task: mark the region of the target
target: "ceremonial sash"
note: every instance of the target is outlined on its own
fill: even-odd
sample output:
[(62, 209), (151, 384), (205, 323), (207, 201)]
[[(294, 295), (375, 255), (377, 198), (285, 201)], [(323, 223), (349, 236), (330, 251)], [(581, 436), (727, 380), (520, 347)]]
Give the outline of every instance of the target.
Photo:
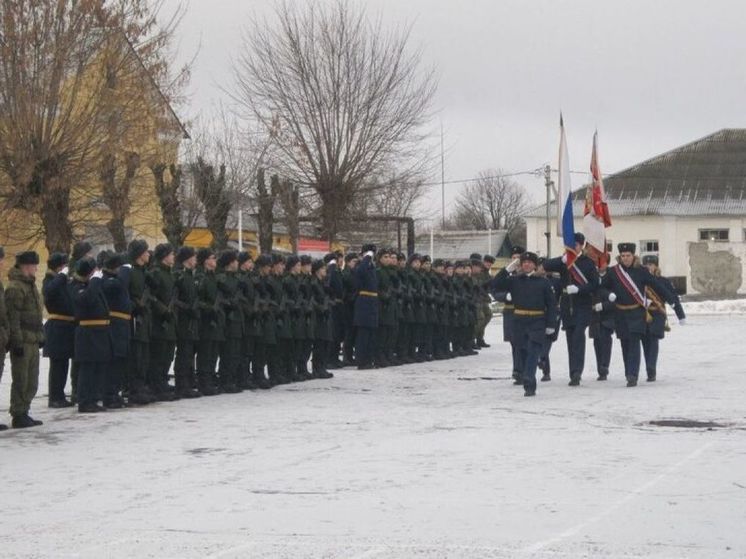
[(569, 272), (573, 280), (580, 286), (584, 286), (588, 284), (588, 280), (582, 272), (577, 266), (574, 262), (568, 269)]
[(620, 264), (612, 268), (617, 276), (617, 277), (624, 288), (637, 304), (645, 310), (646, 316), (646, 322), (652, 322), (652, 317), (649, 312), (647, 306), (647, 301), (643, 294), (626, 271)]
[(664, 331), (670, 331), (664, 302), (651, 287), (647, 286), (645, 289), (646, 298), (647, 296), (651, 302), (651, 307), (655, 310), (661, 313), (665, 318)]

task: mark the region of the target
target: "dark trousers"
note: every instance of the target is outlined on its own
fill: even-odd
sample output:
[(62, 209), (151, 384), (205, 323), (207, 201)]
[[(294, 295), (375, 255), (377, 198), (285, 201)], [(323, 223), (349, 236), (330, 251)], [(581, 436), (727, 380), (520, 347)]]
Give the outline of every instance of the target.
[(421, 350), (425, 355), (429, 356), (433, 355), (434, 351), (434, 346), (433, 342), (434, 334), (434, 325), (431, 321), (422, 326), (422, 337)]
[(375, 340), (376, 328), (358, 327), (357, 331), (355, 351), (356, 357), (356, 363), (358, 367), (367, 367), (372, 366), (374, 357), (375, 347)]
[(48, 399), (50, 403), (52, 402), (65, 400), (66, 397), (64, 392), (67, 381), (69, 366), (69, 359), (59, 359), (49, 358), (48, 390)]
[(109, 366), (109, 362), (89, 362), (78, 362), (78, 386), (77, 393), (78, 403), (80, 406), (95, 405), (103, 393), (105, 388), (106, 371)]
[(179, 339), (176, 344), (176, 348), (174, 364), (175, 381), (177, 389), (184, 390), (192, 390), (195, 386), (195, 362), (196, 348), (195, 341), (190, 339)]
[(656, 374), (660, 340), (657, 336), (646, 335), (642, 337), (642, 342), (647, 374), (651, 376)]
[(291, 380), (295, 376), (298, 358), (297, 357), (297, 353), (296, 340), (292, 338), (284, 338), (279, 340), (278, 347), (280, 370), (279, 369), (280, 374)]
[(541, 354), (539, 360), (542, 366), (544, 374), (550, 375), (551, 371), (551, 367), (550, 354), (552, 346), (554, 342), (551, 336), (546, 336), (543, 344)]
[(197, 345), (197, 355), (196, 359), (197, 373), (197, 379), (200, 387), (211, 386), (217, 386), (216, 380), (216, 369), (218, 357), (219, 342), (215, 340), (206, 340), (200, 339)]
[(400, 322), (397, 341), (397, 354), (400, 359), (409, 358), (409, 350), (411, 331), (411, 322)]
[(354, 349), (357, 329), (351, 324), (349, 324), (345, 331), (345, 335), (343, 343), (343, 356), (344, 360), (348, 362), (352, 362), (354, 358)]
[(569, 374), (571, 378), (574, 375), (582, 375), (584, 367), (586, 344), (586, 330), (588, 325), (583, 322), (575, 325), (566, 326), (566, 337), (569, 361)]
[[(146, 375), (149, 365), (150, 350), (149, 343), (137, 340), (132, 340), (130, 344), (130, 354), (128, 371), (127, 386), (130, 393), (140, 393), (146, 390)], [(78, 365), (73, 361), (73, 374)]]
[(255, 339), (253, 354), (251, 357), (251, 374), (255, 381), (258, 379), (266, 379), (265, 374), (265, 368), (267, 360), (266, 352), (267, 346), (262, 339)]
[(237, 372), (241, 356), (241, 338), (228, 337), (220, 344), (219, 357), (220, 358), (218, 372), (219, 381), (221, 387), (236, 385), (238, 381)]
[(103, 397), (104, 405), (120, 399), (120, 392), (122, 391), (127, 371), (129, 359), (126, 357), (114, 357), (106, 368), (104, 382), (104, 390)]
[(173, 361), (176, 342), (172, 340), (153, 339), (150, 343), (150, 366), (147, 381), (153, 391), (158, 393), (168, 391), (168, 375)]
[(630, 334), (629, 337), (620, 340), (621, 344), (626, 377), (636, 379), (638, 378), (641, 358), (641, 336), (638, 334)]
[(379, 325), (376, 335), (376, 363), (381, 364), (387, 364), (391, 355), (391, 349), (390, 345), (392, 341), (392, 331), (393, 329), (391, 325)]
[(313, 341), (312, 358), (311, 356), (312, 364), (312, 369), (313, 373), (324, 372), (326, 371), (326, 361), (328, 354), (328, 349), (330, 342), (326, 340), (317, 339)]
[(308, 373), (308, 362), (311, 356), (314, 344), (314, 340), (310, 339), (304, 339), (302, 340), (297, 340), (296, 342), (298, 349), (297, 353), (298, 357), (297, 363), (298, 371), (305, 374)]
[(522, 378), (525, 391), (534, 391), (537, 385), (536, 376), (537, 364), (542, 352), (543, 346), (541, 342), (528, 338), (524, 340), (520, 350), (522, 369)]
[(286, 378), (284, 371), (284, 361), (282, 357), (282, 353), (287, 350), (285, 343), (287, 341), (281, 339), (277, 344), (266, 344), (266, 352), (268, 375), (271, 382), (276, 383)]
[(600, 325), (599, 331), (593, 339), (594, 350), (596, 359), (597, 369), (597, 373), (600, 375), (608, 375), (612, 350), (613, 345), (612, 338), (613, 330)]
[(238, 381), (242, 387), (246, 388), (251, 386), (250, 380), (252, 375), (251, 370), (251, 365), (256, 345), (254, 336), (246, 336), (241, 341), (240, 353), (241, 352), (239, 364), (237, 370), (237, 375)]

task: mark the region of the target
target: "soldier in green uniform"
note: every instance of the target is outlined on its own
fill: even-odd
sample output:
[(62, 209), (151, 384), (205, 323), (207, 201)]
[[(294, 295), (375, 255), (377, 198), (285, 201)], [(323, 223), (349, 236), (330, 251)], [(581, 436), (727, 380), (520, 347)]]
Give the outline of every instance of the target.
[(220, 393), (216, 377), (216, 369), (220, 344), (224, 341), (225, 315), (219, 304), (216, 272), (217, 260), (213, 251), (208, 248), (200, 248), (197, 253), (197, 262), (198, 266), (196, 274), (197, 295), (200, 321), (196, 363), (198, 390), (205, 396), (212, 396)]
[(424, 302), (426, 319), (423, 331), (423, 347), (426, 360), (431, 361), (434, 357), (434, 340), (435, 326), (438, 320), (435, 303), (436, 294), (432, 268), (432, 261), (429, 255), (423, 255), (422, 260), (421, 272), (424, 295)]
[(309, 379), (314, 378), (313, 374), (308, 370), (308, 363), (311, 357), (315, 336), (314, 330), (316, 321), (315, 318), (314, 303), (312, 289), (312, 267), (313, 259), (308, 255), (300, 255), (300, 262), (299, 289), (301, 301), (301, 309), (302, 335), (300, 342), (300, 354), (298, 364), (298, 369), (299, 375)]
[(238, 254), (239, 269), (238, 274), (238, 286), (239, 300), (244, 320), (244, 336), (242, 342), (241, 361), (239, 367), (239, 374), (242, 388), (251, 390), (259, 388), (264, 389), (271, 388), (264, 375), (263, 370), (261, 375), (255, 375), (252, 368), (258, 340), (261, 336), (259, 310), (258, 311), (259, 298), (255, 288), (254, 279), (254, 262), (249, 252), (243, 251)]
[(379, 320), (376, 335), (376, 348), (375, 365), (380, 368), (387, 367), (392, 365), (394, 338), (394, 330), (396, 319), (396, 310), (394, 304), (395, 294), (391, 277), (392, 273), (390, 265), (391, 251), (386, 248), (381, 248), (378, 254), (376, 272), (378, 279)]
[(471, 278), (475, 286), (476, 320), (476, 326), (474, 336), (474, 345), (475, 349), (479, 349), (490, 347), (485, 341), (484, 337), (486, 327), (491, 317), (490, 300), (488, 289), (489, 283), (491, 279), (480, 254), (475, 253), (471, 255), (471, 267), (472, 265)]
[(425, 294), (421, 270), (421, 256), (418, 254), (414, 254), (409, 258), (408, 267), (408, 276), (412, 301), (412, 309), (413, 309), (411, 326), (412, 336), (409, 342), (409, 354), (412, 359), (417, 362), (425, 362), (426, 356), (424, 344), (425, 326), (427, 319), (425, 303)]
[(217, 277), (218, 299), (225, 315), (225, 334), (219, 350), (219, 362), (218, 375), (221, 389), (227, 393), (237, 393), (242, 391), (241, 380), (238, 375), (241, 358), (241, 343), (244, 332), (244, 321), (238, 295), (238, 253), (230, 248), (222, 252), (218, 258), (217, 265), (218, 272)]
[(275, 253), (272, 257), (272, 271), (267, 280), (267, 288), (270, 294), (275, 315), (277, 345), (275, 350), (269, 354), (269, 360), (270, 380), (275, 384), (286, 384), (294, 381), (294, 374), (292, 369), (294, 348), (292, 318), (286, 295), (283, 288), (283, 276), (285, 272), (285, 258)]
[(321, 379), (333, 378), (333, 374), (327, 371), (326, 364), (329, 354), (329, 346), (333, 340), (333, 331), (330, 298), (325, 289), (324, 284), (326, 273), (326, 266), (322, 259), (314, 260), (311, 267), (312, 276), (310, 282), (312, 307), (314, 312), (314, 326), (313, 331), (314, 339), (312, 353), (312, 374), (314, 378)]
[(132, 240), (128, 246), (128, 257), (131, 268), (129, 283), (129, 294), (132, 305), (132, 334), (130, 346), (130, 354), (127, 383), (128, 403), (142, 405), (155, 401), (155, 397), (147, 386), (146, 375), (149, 368), (150, 349), (151, 315), (149, 298), (150, 294), (146, 282), (147, 265), (150, 259), (147, 242), (141, 240)]
[(156, 246), (153, 255), (155, 262), (146, 275), (146, 282), (150, 291), (150, 303), (152, 322), (150, 345), (150, 371), (148, 377), (151, 390), (158, 401), (170, 401), (177, 399), (172, 388), (169, 383), (169, 372), (174, 356), (177, 338), (176, 333), (176, 320), (174, 300), (174, 278), (172, 271), (175, 260), (174, 248), (170, 244), (164, 243)]
[[(2, 379), (5, 362), (5, 356), (8, 344), (8, 328), (7, 313), (5, 303), (4, 285), (0, 279), (0, 382)], [(0, 274), (3, 270), (5, 254), (4, 247), (0, 247)], [(0, 431), (7, 430), (7, 425), (0, 423)]]
[(434, 305), (436, 313), (436, 317), (433, 334), (433, 357), (437, 360), (442, 360), (448, 358), (449, 351), (448, 334), (449, 316), (450, 308), (448, 304), (448, 284), (445, 272), (445, 261), (442, 259), (434, 259), (432, 267), (432, 276)]
[(282, 279), (282, 287), (284, 291), (288, 318), (290, 325), (290, 335), (286, 340), (287, 352), (283, 354), (285, 376), (294, 381), (301, 381), (306, 380), (306, 375), (301, 374), (298, 367), (301, 356), (301, 344), (305, 336), (303, 324), (303, 306), (299, 289), (300, 259), (295, 255), (289, 255), (285, 264), (285, 273)]
[(176, 314), (176, 333), (177, 339), (174, 365), (176, 397), (188, 399), (196, 398), (202, 395), (196, 388), (195, 363), (196, 348), (199, 338), (199, 309), (195, 271), (197, 260), (195, 249), (188, 247), (180, 247), (175, 258), (178, 269), (175, 273), (174, 290), (174, 306)]
[(43, 344), (42, 305), (41, 296), (36, 286), (36, 277), (39, 261), (39, 255), (33, 251), (28, 251), (17, 254), (15, 266), (8, 273), (9, 284), (5, 292), (5, 301), (8, 320), (12, 383), (11, 388), (10, 410), (13, 428), (23, 428), (41, 425), (41, 421), (35, 420), (29, 416), (30, 405), (38, 389), (39, 363), (39, 349)]
[[(257, 307), (259, 315), (260, 336), (257, 340), (255, 346), (254, 361), (252, 365), (252, 372), (256, 383), (264, 382), (270, 387), (276, 384), (278, 379), (273, 375), (270, 360), (277, 352), (277, 341), (276, 304), (273, 299), (271, 288), (269, 284), (272, 271), (272, 258), (268, 255), (259, 255), (256, 261), (257, 274), (254, 280), (254, 286), (257, 297)], [(265, 367), (267, 367), (269, 379), (265, 376)]]

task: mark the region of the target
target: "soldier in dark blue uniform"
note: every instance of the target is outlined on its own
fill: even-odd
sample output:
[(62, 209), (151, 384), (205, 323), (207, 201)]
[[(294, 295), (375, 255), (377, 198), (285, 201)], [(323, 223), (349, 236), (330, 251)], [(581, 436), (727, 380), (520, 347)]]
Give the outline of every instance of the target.
[(42, 286), (42, 292), (47, 313), (47, 320), (44, 325), (45, 339), (43, 355), (49, 358), (49, 388), (48, 407), (53, 408), (65, 408), (73, 405), (66, 397), (64, 391), (68, 375), (70, 361), (73, 355), (75, 332), (75, 312), (72, 294), (69, 289), (68, 256), (62, 253), (55, 253), (50, 256), (47, 264), (48, 268)]
[(558, 339), (558, 335), (560, 324), (559, 303), (562, 292), (562, 281), (558, 274), (554, 273), (548, 273), (544, 270), (543, 265), (545, 259), (540, 259), (537, 274), (545, 278), (550, 282), (555, 299), (557, 314), (557, 319), (554, 325), (555, 331), (553, 334), (546, 336), (542, 354), (539, 360), (538, 366), (542, 373), (541, 381), (546, 382), (551, 380), (551, 363), (550, 354), (552, 345)]
[[(663, 294), (657, 292), (653, 286), (647, 286), (646, 291), (646, 296), (650, 304), (648, 308), (652, 319), (647, 325), (647, 329), (642, 339), (643, 352), (645, 359), (647, 378), (647, 382), (654, 382), (657, 377), (657, 364), (660, 340), (664, 338), (666, 331), (671, 329), (668, 324)], [(681, 326), (685, 323), (686, 316), (675, 289), (669, 280), (661, 275), (658, 256), (653, 255), (645, 255), (642, 260), (643, 264), (653, 276), (673, 294), (674, 298), (673, 309)]]
[[(589, 327), (589, 335), (593, 342), (597, 367), (598, 381), (604, 381), (608, 378), (613, 342), (615, 305), (608, 300), (609, 291), (602, 286), (593, 295), (593, 313)], [(601, 281), (609, 269), (604, 266), (599, 272)]]
[(378, 280), (373, 260), (376, 250), (375, 244), (367, 244), (362, 247), (363, 258), (354, 271), (355, 285), (357, 292), (354, 311), (354, 325), (357, 329), (355, 350), (357, 366), (360, 371), (374, 368), (375, 336), (378, 325)]
[(130, 346), (131, 301), (129, 295), (129, 280), (132, 267), (124, 262), (124, 255), (111, 253), (104, 259), (102, 273), (102, 291), (109, 307), (110, 329), (112, 340), (112, 359), (110, 364), (107, 368), (104, 388), (103, 403), (106, 408), (123, 408), (124, 402), (120, 393), (123, 389), (127, 368)]
[[(497, 301), (503, 303), (502, 315), (503, 327), (503, 341), (507, 342), (511, 345), (512, 368), (512, 376), (515, 385), (523, 385), (523, 374), (520, 367), (520, 355), (517, 346), (513, 340), (513, 314), (514, 306), (511, 295), (505, 291), (493, 291), (492, 296)], [(525, 250), (521, 247), (517, 245), (511, 248), (511, 262), (518, 261)]]
[(609, 268), (600, 285), (610, 291), (609, 300), (615, 303), (616, 308), (615, 319), (615, 332), (621, 343), (628, 388), (637, 385), (640, 365), (642, 338), (647, 330), (647, 324), (652, 318), (647, 307), (648, 301), (645, 295), (645, 288), (650, 287), (663, 297), (667, 303), (674, 305), (676, 301), (675, 295), (659, 279), (654, 277), (646, 268), (642, 267), (635, 255), (635, 243), (620, 243), (618, 247), (619, 253), (618, 264)]
[(560, 273), (564, 288), (560, 303), (562, 326), (566, 333), (569, 361), (570, 386), (579, 386), (583, 372), (585, 357), (586, 331), (589, 325), (593, 311), (592, 306), (593, 302), (592, 295), (598, 287), (599, 281), (597, 270), (593, 261), (587, 256), (582, 253), (585, 243), (585, 237), (580, 233), (575, 233), (575, 250), (579, 255), (571, 267), (567, 267), (566, 262), (566, 256), (545, 260), (544, 265), (545, 271)]
[(76, 325), (74, 354), (78, 369), (78, 412), (83, 413), (93, 413), (105, 411), (105, 407), (98, 405), (99, 396), (103, 393), (107, 371), (112, 358), (112, 341), (110, 327), (110, 311), (102, 290), (103, 280), (96, 271), (96, 261), (89, 257), (85, 257), (77, 262), (75, 276), (71, 284), (75, 307)]
[(332, 303), (332, 311), (333, 341), (329, 348), (330, 353), (327, 365), (329, 369), (337, 369), (344, 366), (343, 361), (340, 361), (340, 350), (345, 337), (345, 329), (351, 325), (346, 324), (345, 318), (344, 299), (344, 282), (342, 272), (339, 265), (339, 259), (337, 253), (329, 253), (323, 258), (327, 268), (326, 287)]
[(492, 289), (498, 291), (506, 291), (510, 293), (515, 306), (514, 313), (513, 338), (519, 347), (525, 396), (534, 396), (536, 392), (536, 372), (538, 361), (547, 336), (553, 335), (556, 330), (556, 304), (551, 285), (547, 279), (539, 276), (535, 272), (539, 256), (530, 252), (524, 252), (520, 258), (521, 273), (512, 277), (511, 273), (519, 267), (515, 260), (497, 274), (492, 283)]
[[(344, 261), (344, 268), (342, 272), (343, 293), (342, 298), (342, 322), (344, 326), (343, 355), (343, 366), (350, 366), (354, 365), (354, 347), (355, 343), (354, 310), (354, 304), (356, 293), (353, 283), (353, 273), (355, 268), (359, 261), (358, 253), (353, 252), (345, 254)], [(328, 293), (331, 299), (332, 296), (331, 289)]]

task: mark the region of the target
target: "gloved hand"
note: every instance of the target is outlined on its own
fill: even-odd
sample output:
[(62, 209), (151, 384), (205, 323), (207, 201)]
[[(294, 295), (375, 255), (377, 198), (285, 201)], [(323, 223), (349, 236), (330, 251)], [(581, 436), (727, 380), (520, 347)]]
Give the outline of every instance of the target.
[(567, 262), (567, 253), (564, 253), (561, 258), (561, 260), (565, 265)]
[(545, 331), (546, 335), (549, 336), (553, 335), (555, 331), (555, 328), (546, 328)]
[(566, 288), (566, 293), (569, 295), (573, 295), (578, 293), (579, 292), (579, 288), (577, 286), (573, 285), (568, 285)]
[(64, 266), (60, 271), (60, 273), (65, 275), (69, 275), (69, 268), (68, 266)]
[(520, 260), (518, 259), (513, 259), (505, 268), (508, 273), (511, 273), (515, 271), (520, 265)]
[(686, 320), (685, 318), (678, 320), (678, 324), (681, 326), (684, 326), (686, 324)]
[(11, 348), (11, 354), (16, 357), (23, 357), (24, 355), (24, 348), (21, 346), (15, 346)]
[(92, 277), (93, 278), (102, 278), (103, 276), (103, 272), (99, 269), (95, 269), (97, 270), (93, 272)]
[(613, 292), (609, 294), (608, 299), (611, 302), (615, 302), (617, 298), (617, 296)]
[(593, 305), (593, 310), (596, 312), (601, 312), (603, 309), (603, 304), (601, 303), (597, 303)]
[(129, 263), (125, 263), (127, 264), (123, 264), (123, 267), (128, 268), (132, 268), (132, 265)]
[(507, 293), (506, 296), (506, 302), (510, 302), (512, 301), (512, 297), (511, 293)]

